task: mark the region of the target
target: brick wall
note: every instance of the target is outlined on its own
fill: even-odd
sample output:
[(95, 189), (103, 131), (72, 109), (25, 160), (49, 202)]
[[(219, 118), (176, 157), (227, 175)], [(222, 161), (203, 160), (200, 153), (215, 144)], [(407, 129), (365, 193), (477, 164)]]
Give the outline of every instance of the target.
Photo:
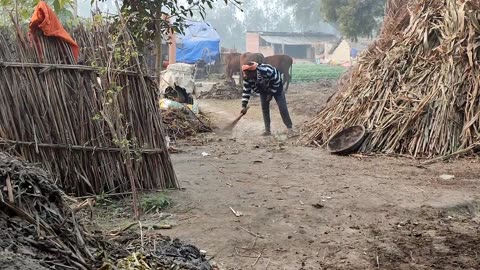
[(246, 50), (247, 52), (258, 53), (259, 51), (260, 39), (260, 35), (257, 33), (246, 33)]
[(274, 52), (274, 48), (269, 46), (261, 46), (263, 47), (259, 47), (259, 51), (258, 52), (263, 54), (265, 57), (274, 55), (275, 54)]

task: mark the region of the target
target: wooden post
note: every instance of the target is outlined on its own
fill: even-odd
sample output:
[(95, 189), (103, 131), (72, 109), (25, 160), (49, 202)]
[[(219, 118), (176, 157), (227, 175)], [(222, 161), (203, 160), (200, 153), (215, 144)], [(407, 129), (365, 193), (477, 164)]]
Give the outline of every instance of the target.
[(169, 36), (170, 43), (169, 44), (169, 64), (173, 64), (176, 63), (176, 34), (171, 29)]
[(325, 42), (324, 45), (324, 61), (327, 62), (328, 56), (328, 49), (327, 42)]
[(161, 78), (161, 74), (163, 62), (162, 55), (162, 37), (161, 24), (162, 26), (161, 17), (162, 19), (161, 14), (160, 8), (156, 13), (155, 20), (155, 38), (154, 36), (156, 57), (155, 66), (155, 71), (157, 78), (158, 84), (160, 87)]

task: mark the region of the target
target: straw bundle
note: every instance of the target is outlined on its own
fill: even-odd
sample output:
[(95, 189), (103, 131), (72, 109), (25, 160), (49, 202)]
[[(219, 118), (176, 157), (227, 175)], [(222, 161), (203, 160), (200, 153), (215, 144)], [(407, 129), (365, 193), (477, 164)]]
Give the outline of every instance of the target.
[(370, 131), (360, 149), (363, 152), (375, 152), (409, 154), (415, 157), (429, 157), (452, 154), (462, 149), (468, 149), (479, 143), (480, 119), (479, 101), (480, 71), (480, 20), (480, 1), (441, 0), (416, 0), (395, 8), (393, 12), (387, 14), (386, 22), (393, 24), (383, 28), (379, 41), (360, 57), (358, 65), (352, 71), (351, 78), (342, 91), (316, 118), (307, 125), (303, 135), (306, 143), (325, 144), (331, 136), (347, 126), (362, 124)]
[(142, 189), (177, 188), (178, 184), (165, 143), (154, 81), (146, 76), (138, 59), (138, 55), (127, 31), (121, 26), (113, 30), (107, 25), (98, 22), (89, 30), (81, 26), (70, 32), (81, 48), (81, 59), (87, 65), (74, 65), (71, 49), (64, 42), (38, 34), (40, 51), (32, 47), (25, 34), (17, 28), (15, 41), (10, 41), (5, 33), (0, 35), (0, 144), (33, 162), (39, 162), (57, 178), (59, 185), (68, 192), (78, 195), (99, 194), (105, 192), (121, 193), (130, 191), (136, 187)]

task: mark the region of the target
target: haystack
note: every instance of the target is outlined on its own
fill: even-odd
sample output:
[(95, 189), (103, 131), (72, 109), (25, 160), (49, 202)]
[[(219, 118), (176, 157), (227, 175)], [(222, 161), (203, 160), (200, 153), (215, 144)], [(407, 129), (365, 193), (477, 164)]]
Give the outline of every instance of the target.
[(360, 149), (361, 152), (367, 152), (407, 154), (416, 157), (430, 157), (448, 155), (463, 150), (474, 149), (479, 142), (480, 122), (480, 42), (480, 0), (431, 0), (389, 1), (384, 24), (378, 40), (360, 58), (358, 63), (353, 69), (349, 79), (341, 87), (340, 92), (317, 117), (306, 126), (303, 135), (304, 142), (312, 144), (325, 144), (333, 135), (347, 126), (364, 125), (369, 132)]

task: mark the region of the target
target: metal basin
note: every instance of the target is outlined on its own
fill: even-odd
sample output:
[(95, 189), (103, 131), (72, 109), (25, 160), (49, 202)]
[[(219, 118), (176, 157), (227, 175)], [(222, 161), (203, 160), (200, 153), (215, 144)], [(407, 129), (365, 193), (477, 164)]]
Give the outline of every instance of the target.
[(327, 149), (330, 153), (335, 154), (344, 155), (352, 153), (358, 150), (362, 143), (365, 138), (366, 132), (365, 128), (359, 125), (357, 126), (352, 126), (344, 129), (338, 133), (333, 136), (330, 140), (327, 145)]

